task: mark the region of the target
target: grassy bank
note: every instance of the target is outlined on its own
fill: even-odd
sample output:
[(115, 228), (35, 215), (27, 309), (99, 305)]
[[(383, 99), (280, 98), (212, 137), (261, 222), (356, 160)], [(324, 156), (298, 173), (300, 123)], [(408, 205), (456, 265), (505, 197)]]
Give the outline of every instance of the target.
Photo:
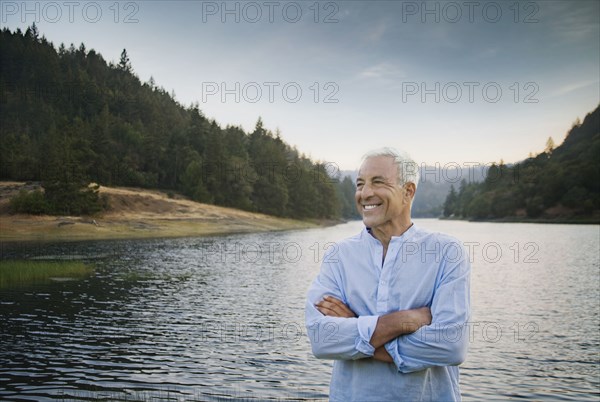
[(314, 223), (269, 217), (255, 219), (225, 218), (217, 220), (198, 219), (154, 218), (135, 219), (106, 217), (94, 219), (96, 223), (91, 223), (89, 219), (77, 217), (65, 217), (35, 216), (17, 215), (19, 216), (0, 216), (0, 241), (68, 241), (116, 239), (133, 239), (175, 237), (190, 237), (223, 234), (275, 231), (312, 228), (319, 226)]
[(160, 191), (132, 188), (117, 188), (101, 187), (99, 192), (107, 198), (110, 208), (101, 214), (91, 217), (15, 215), (9, 213), (8, 204), (10, 197), (17, 193), (26, 184), (15, 182), (0, 182), (0, 241), (60, 241), (178, 237), (202, 236), (220, 234), (289, 230), (317, 227), (320, 223), (281, 218), (245, 211), (194, 202), (179, 195), (168, 195)]
[(8, 260), (6, 261), (0, 261), (0, 288), (18, 286), (49, 281), (52, 279), (62, 280), (76, 278), (82, 278), (93, 274), (93, 269), (82, 262), (76, 261), (32, 261)]

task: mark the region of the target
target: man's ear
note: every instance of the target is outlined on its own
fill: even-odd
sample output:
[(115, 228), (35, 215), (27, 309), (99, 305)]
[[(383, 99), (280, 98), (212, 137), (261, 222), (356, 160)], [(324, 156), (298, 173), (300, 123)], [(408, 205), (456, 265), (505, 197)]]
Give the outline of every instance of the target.
[(416, 190), (416, 187), (414, 183), (413, 183), (410, 182), (405, 184), (405, 190), (404, 188), (405, 194), (405, 195), (409, 197), (411, 200), (414, 198)]

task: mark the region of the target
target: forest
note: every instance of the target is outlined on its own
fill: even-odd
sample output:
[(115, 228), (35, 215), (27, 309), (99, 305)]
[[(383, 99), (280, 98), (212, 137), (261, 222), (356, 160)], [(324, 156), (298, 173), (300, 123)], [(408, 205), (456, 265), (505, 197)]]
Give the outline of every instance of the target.
[[(181, 193), (196, 201), (296, 219), (359, 219), (354, 206), (354, 184), (350, 176), (341, 177), (331, 163), (313, 161), (283, 141), (280, 133), (268, 130), (258, 115), (255, 129), (249, 133), (237, 126), (222, 127), (215, 121), (204, 116), (197, 102), (186, 107), (151, 78), (146, 82), (140, 81), (124, 48), (118, 63), (106, 62), (102, 55), (82, 44), (78, 47), (61, 45), (57, 48), (40, 33), (34, 24), (25, 31), (3, 29), (0, 33), (0, 162), (0, 180), (40, 182), (45, 190), (19, 194), (11, 204), (15, 212), (67, 215), (93, 214), (108, 206), (98, 194), (98, 185), (142, 187)], [(464, 219), (589, 219), (600, 214), (600, 172), (597, 161), (600, 151), (599, 108), (580, 121), (576, 121), (560, 146), (549, 143), (543, 152), (510, 166), (501, 162), (489, 168), (483, 182), (461, 181), (457, 188), (451, 185), (442, 207), (438, 205), (449, 184), (421, 183), (413, 209), (414, 216), (434, 216), (443, 211), (445, 217)]]
[(0, 180), (41, 181), (44, 192), (21, 193), (11, 204), (16, 212), (77, 215), (95, 213), (106, 207), (98, 195), (98, 185), (152, 188), (181, 193), (196, 201), (284, 217), (303, 219), (352, 219), (358, 216), (354, 206), (354, 184), (349, 177), (337, 178), (330, 164), (313, 161), (283, 141), (279, 132), (274, 133), (264, 127), (259, 116), (253, 132), (246, 132), (238, 126), (221, 127), (217, 122), (204, 116), (198, 103), (185, 107), (151, 78), (146, 83), (139, 80), (124, 48), (118, 63), (107, 63), (102, 55), (82, 44), (78, 47), (61, 45), (57, 48), (39, 33), (35, 23), (25, 31), (3, 29), (0, 35), (0, 104), (2, 112), (0, 131)]
[(462, 181), (458, 190), (452, 186), (444, 202), (443, 213), (445, 217), (479, 220), (501, 219), (520, 220), (600, 221), (600, 168), (598, 161), (600, 154), (600, 106), (588, 114), (582, 122), (576, 120), (562, 144), (556, 147), (550, 136), (543, 152), (510, 166), (500, 163), (491, 166), (484, 181), (480, 183)]

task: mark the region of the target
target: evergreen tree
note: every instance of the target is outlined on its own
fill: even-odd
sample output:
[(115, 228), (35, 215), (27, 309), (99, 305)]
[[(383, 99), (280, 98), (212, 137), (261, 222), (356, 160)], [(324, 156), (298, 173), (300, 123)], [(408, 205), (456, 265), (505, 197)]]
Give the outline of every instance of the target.
[(48, 150), (46, 168), (42, 177), (42, 184), (49, 214), (71, 215), (92, 214), (101, 210), (101, 206), (98, 191), (98, 185), (90, 186), (85, 173), (85, 153), (80, 146), (82, 141), (76, 136), (77, 130), (82, 128), (81, 122), (76, 123), (72, 126), (58, 130), (54, 130), (50, 133), (47, 151)]
[[(553, 139), (549, 137), (544, 152), (509, 167), (501, 161), (499, 165), (492, 165), (488, 170), (486, 179), (482, 184), (461, 182), (455, 209), (455, 215), (471, 219), (481, 219), (515, 217), (576, 219), (585, 218), (592, 218), (600, 213), (600, 169), (597, 164), (597, 156), (600, 152), (600, 107), (585, 117), (584, 122), (576, 122), (561, 145), (555, 146)], [(454, 197), (451, 192), (446, 199), (447, 213)]]
[(213, 198), (206, 188), (203, 182), (203, 177), (202, 162), (199, 156), (189, 163), (181, 178), (184, 194), (188, 195), (192, 200), (205, 203), (213, 203)]
[(120, 70), (130, 73), (132, 69), (131, 63), (126, 50), (124, 48), (120, 56), (120, 60), (118, 65)]
[(450, 191), (444, 203), (443, 216), (448, 217), (454, 214), (457, 206), (458, 197), (454, 187), (455, 186), (451, 185)]

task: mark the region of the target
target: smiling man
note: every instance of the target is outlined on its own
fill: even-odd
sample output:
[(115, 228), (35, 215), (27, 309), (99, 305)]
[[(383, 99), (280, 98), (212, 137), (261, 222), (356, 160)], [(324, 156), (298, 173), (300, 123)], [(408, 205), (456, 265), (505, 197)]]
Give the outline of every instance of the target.
[(411, 220), (410, 210), (418, 182), (418, 166), (408, 155), (390, 148), (384, 148), (366, 153), (357, 176), (355, 200), (365, 227), (360, 233), (339, 243), (325, 255), (320, 272), (309, 289), (306, 306), (306, 325), (314, 356), (335, 361), (330, 386), (330, 401), (447, 401), (460, 400), (458, 365), (464, 361), (468, 344), (467, 324), (470, 312), (469, 280), (470, 268), (468, 257), (462, 245), (453, 237), (417, 228)]

